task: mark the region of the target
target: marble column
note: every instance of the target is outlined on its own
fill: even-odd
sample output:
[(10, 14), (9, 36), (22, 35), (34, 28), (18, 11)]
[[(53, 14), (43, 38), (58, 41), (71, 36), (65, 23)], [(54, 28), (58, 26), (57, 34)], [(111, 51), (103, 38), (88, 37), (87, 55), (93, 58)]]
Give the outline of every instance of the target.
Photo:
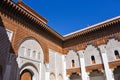
[(46, 80), (50, 80), (50, 75), (49, 68), (49, 64), (45, 64), (46, 68), (46, 74), (45, 72), (46, 77), (45, 78)]
[(66, 80), (66, 65), (65, 54), (64, 56), (63, 54), (62, 59), (63, 71), (63, 80)]
[(5, 74), (4, 72), (3, 80), (10, 80), (10, 76), (11, 72), (10, 74), (11, 70), (11, 64), (7, 64), (6, 67)]
[(70, 80), (70, 75), (66, 75), (66, 80)]
[(90, 75), (89, 77), (90, 73), (86, 73), (87, 79), (88, 80), (90, 80)]
[(40, 61), (39, 66), (39, 80), (41, 80), (41, 73), (42, 63)]
[[(9, 57), (9, 59), (6, 65), (5, 73), (3, 75), (3, 80), (10, 80), (11, 78), (11, 71), (12, 66), (16, 66), (15, 67), (17, 66), (15, 65), (14, 64), (16, 60), (16, 55), (11, 53)], [(15, 72), (13, 73), (12, 74), (13, 74), (12, 78), (15, 80), (16, 78), (16, 74), (15, 76), (16, 72)]]
[(82, 80), (90, 80), (88, 78), (88, 74), (87, 74), (85, 66), (84, 55), (83, 50), (81, 50), (77, 52), (78, 54), (80, 64), (81, 74)]
[(109, 65), (107, 56), (106, 52), (107, 54), (106, 49), (106, 45), (103, 45), (99, 46), (99, 47), (101, 54), (104, 67), (105, 70), (106, 80), (114, 80), (113, 75), (109, 67)]

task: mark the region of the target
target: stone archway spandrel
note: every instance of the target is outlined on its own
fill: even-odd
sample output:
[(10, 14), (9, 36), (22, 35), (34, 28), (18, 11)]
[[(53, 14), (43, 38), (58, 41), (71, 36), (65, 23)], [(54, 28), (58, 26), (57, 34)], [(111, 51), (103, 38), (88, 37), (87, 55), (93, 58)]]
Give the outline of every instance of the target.
[(18, 51), (20, 46), (22, 43), (23, 42), (28, 39), (33, 39), (37, 41), (40, 45), (42, 49), (44, 56), (44, 62), (47, 63), (49, 62), (49, 55), (48, 48), (45, 42), (42, 41), (37, 38), (33, 37), (29, 36), (31, 37), (25, 36), (23, 37), (18, 40), (17, 41), (15, 45), (14, 43), (15, 47), (14, 45), (14, 50), (16, 54), (17, 55), (18, 55)]

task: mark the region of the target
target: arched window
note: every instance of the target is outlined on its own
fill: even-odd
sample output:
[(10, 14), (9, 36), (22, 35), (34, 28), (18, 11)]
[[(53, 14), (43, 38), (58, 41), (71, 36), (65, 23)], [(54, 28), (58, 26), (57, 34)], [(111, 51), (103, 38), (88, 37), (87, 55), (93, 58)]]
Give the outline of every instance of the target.
[(31, 50), (32, 49), (27, 49), (27, 56), (30, 56)]
[(91, 56), (92, 65), (93, 64), (97, 63), (95, 61), (95, 57), (93, 56)]
[(32, 54), (33, 54), (33, 58), (36, 58), (36, 51), (34, 50)]
[(50, 75), (50, 80), (55, 80), (55, 76), (52, 72)]
[(120, 59), (119, 53), (116, 49), (114, 52), (116, 59)]
[(23, 45), (20, 49), (20, 53), (22, 54), (19, 55), (24, 56), (26, 55), (25, 51), (26, 53), (26, 49)]
[(72, 60), (72, 68), (75, 67), (75, 62), (76, 61)]

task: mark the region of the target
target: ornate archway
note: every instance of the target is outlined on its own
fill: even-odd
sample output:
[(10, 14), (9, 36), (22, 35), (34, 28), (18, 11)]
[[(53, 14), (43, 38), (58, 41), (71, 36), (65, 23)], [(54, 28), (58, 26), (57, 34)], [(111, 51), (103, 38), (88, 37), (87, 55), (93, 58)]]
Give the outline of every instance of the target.
[[(37, 69), (33, 66), (31, 65), (33, 64), (25, 64), (27, 65), (23, 65), (23, 66), (20, 70), (20, 80), (37, 80), (39, 77), (38, 76), (39, 74)], [(29, 77), (24, 77), (27, 76)], [(25, 79), (25, 78), (26, 78), (27, 79)]]
[(24, 70), (20, 76), (20, 80), (32, 80), (32, 76), (33, 76), (31, 72), (28, 70)]
[(27, 69), (28, 70), (31, 72), (33, 72), (32, 76), (31, 77), (33, 78), (30, 78), (30, 73), (29, 72), (25, 72), (21, 77), (21, 80), (23, 79), (24, 80), (26, 77), (23, 76), (26, 75), (28, 76), (29, 75), (29, 79), (27, 76), (27, 79), (25, 80), (35, 80), (39, 78), (40, 76), (42, 79), (42, 75), (44, 75), (45, 74), (43, 69), (42, 69), (44, 61), (44, 56), (43, 51), (41, 46), (36, 40), (32, 38), (27, 38), (29, 39), (24, 40), (19, 47), (18, 54), (18, 63), (20, 70), (20, 74), (25, 70)]
[[(49, 51), (49, 48), (47, 46), (46, 43), (43, 43), (44, 42), (33, 36), (27, 36), (27, 37), (22, 38), (19, 40), (19, 43), (17, 44), (18, 45), (16, 48), (16, 49), (15, 49), (16, 51), (15, 52), (18, 53), (19, 56), (19, 51), (20, 51), (20, 48), (24, 47), (23, 48), (27, 48), (23, 45), (26, 44), (30, 42), (29, 46), (31, 44), (31, 41), (33, 41), (33, 43), (32, 43), (33, 45), (36, 45), (38, 47), (36, 48), (37, 49), (37, 48), (41, 48), (41, 50), (40, 50), (42, 53), (44, 55), (43, 58), (45, 63), (48, 63), (49, 62), (49, 58), (48, 58), (49, 57), (49, 52), (48, 51)], [(38, 44), (40, 45), (38, 46)], [(34, 43), (36, 43), (34, 44)], [(36, 45), (37, 44), (37, 45)]]
[(41, 46), (35, 39), (31, 38), (28, 39), (27, 37), (27, 39), (23, 41), (19, 47), (18, 54), (18, 56), (23, 57), (30, 59), (34, 59), (39, 61), (44, 62), (44, 57), (43, 50)]

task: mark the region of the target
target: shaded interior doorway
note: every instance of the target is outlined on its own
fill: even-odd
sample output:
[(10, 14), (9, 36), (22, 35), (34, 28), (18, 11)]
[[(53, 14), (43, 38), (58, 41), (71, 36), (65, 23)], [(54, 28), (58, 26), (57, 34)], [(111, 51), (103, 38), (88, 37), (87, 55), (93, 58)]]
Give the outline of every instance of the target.
[(80, 75), (76, 73), (72, 73), (70, 76), (70, 80), (82, 80)]
[(0, 80), (2, 80), (2, 66), (0, 66)]
[(90, 80), (105, 80), (105, 76), (104, 73), (98, 70), (92, 70), (94, 71), (90, 72), (90, 76), (89, 74), (90, 77)]
[(32, 73), (30, 71), (26, 70), (24, 70), (20, 76), (20, 80), (32, 80)]
[(113, 72), (114, 76), (114, 79), (116, 80), (120, 80), (120, 66), (116, 68), (115, 68)]

